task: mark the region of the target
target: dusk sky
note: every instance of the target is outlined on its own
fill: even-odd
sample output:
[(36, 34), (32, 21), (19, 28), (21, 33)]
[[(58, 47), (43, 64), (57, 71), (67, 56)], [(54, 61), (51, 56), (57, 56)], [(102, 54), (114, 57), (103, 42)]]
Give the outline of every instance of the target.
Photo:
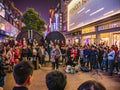
[(15, 5), (20, 11), (24, 12), (26, 9), (27, 8), (33, 8), (38, 12), (40, 13), (42, 19), (43, 18), (48, 24), (49, 16), (49, 9), (51, 8), (55, 8), (56, 7), (59, 0), (13, 0)]

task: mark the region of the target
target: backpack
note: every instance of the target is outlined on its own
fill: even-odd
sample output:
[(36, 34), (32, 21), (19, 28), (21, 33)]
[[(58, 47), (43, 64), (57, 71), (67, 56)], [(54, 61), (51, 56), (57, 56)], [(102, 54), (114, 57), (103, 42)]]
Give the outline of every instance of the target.
[(89, 68), (84, 66), (82, 68), (81, 66), (81, 71), (85, 72), (89, 72)]

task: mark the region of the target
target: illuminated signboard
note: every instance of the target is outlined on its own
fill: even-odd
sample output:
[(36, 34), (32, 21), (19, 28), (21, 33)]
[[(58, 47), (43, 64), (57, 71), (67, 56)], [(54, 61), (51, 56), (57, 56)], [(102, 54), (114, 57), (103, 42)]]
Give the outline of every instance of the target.
[(95, 27), (93, 26), (91, 27), (83, 28), (82, 30), (82, 34), (93, 32), (95, 32)]
[(81, 0), (73, 0), (73, 3), (70, 3), (71, 8), (70, 6), (69, 10), (71, 11), (69, 11), (70, 13), (74, 13), (74, 11), (78, 9), (81, 4)]
[(67, 16), (68, 20), (68, 29), (69, 31), (69, 27), (70, 23), (69, 24), (70, 20), (69, 22), (70, 18), (69, 20), (69, 15), (74, 13), (79, 7), (82, 3), (82, 0), (72, 0), (69, 4), (67, 10), (68, 8), (68, 18)]
[(58, 31), (59, 31), (59, 14), (57, 12), (55, 15), (55, 30)]

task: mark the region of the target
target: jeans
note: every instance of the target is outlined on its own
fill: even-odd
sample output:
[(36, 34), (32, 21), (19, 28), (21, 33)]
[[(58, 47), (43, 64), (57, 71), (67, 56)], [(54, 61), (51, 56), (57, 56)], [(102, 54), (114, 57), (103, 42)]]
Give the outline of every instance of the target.
[(97, 65), (96, 61), (96, 57), (95, 56), (91, 56), (90, 59), (90, 69), (93, 70), (91, 69), (96, 69), (96, 63)]
[(114, 60), (108, 60), (108, 61), (110, 68), (110, 75), (114, 74), (113, 73), (114, 65)]
[(107, 60), (104, 60), (103, 58), (102, 62), (101, 69), (105, 68), (106, 69)]
[(59, 67), (59, 58), (56, 58), (54, 63), (53, 61), (52, 64), (52, 69), (58, 69)]

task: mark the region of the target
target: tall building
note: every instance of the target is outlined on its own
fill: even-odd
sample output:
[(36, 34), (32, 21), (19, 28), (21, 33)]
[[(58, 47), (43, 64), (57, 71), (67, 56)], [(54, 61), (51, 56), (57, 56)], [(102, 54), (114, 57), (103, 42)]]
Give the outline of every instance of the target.
[(50, 32), (54, 31), (58, 31), (63, 33), (64, 35), (67, 30), (67, 4), (72, 0), (59, 0), (59, 2), (56, 7), (49, 10), (50, 14), (49, 23), (49, 30)]
[(55, 8), (49, 10), (50, 17), (49, 20), (49, 29), (51, 32), (54, 31), (61, 31), (62, 29), (62, 25), (61, 27), (62, 23), (61, 25), (62, 20), (61, 22), (62, 13), (61, 15), (61, 11), (60, 7), (61, 9), (60, 5), (61, 7), (60, 3), (60, 1)]
[(15, 7), (13, 2), (11, 1), (13, 0), (0, 0), (0, 38), (4, 38), (4, 36), (7, 36), (16, 37), (19, 32), (20, 27), (21, 29), (22, 23), (20, 19), (22, 16), (22, 12), (20, 11)]
[(62, 20), (62, 30), (63, 28), (62, 32), (66, 32), (67, 30), (67, 7), (68, 3), (72, 0), (61, 0), (61, 6), (62, 18), (63, 22)]
[[(82, 0), (73, 0), (69, 3), (67, 11), (68, 13), (67, 18), (68, 16), (67, 21), (68, 21), (67, 26), (68, 32), (72, 33), (73, 34), (79, 32), (81, 32), (81, 35), (76, 37), (78, 38), (82, 41), (81, 42), (82, 45), (87, 44), (95, 44), (95, 43), (99, 44), (103, 44), (109, 46), (113, 45), (117, 45), (120, 46), (120, 12), (120, 0), (89, 0), (85, 3), (82, 4)], [(72, 37), (73, 40), (76, 36), (76, 35)]]

